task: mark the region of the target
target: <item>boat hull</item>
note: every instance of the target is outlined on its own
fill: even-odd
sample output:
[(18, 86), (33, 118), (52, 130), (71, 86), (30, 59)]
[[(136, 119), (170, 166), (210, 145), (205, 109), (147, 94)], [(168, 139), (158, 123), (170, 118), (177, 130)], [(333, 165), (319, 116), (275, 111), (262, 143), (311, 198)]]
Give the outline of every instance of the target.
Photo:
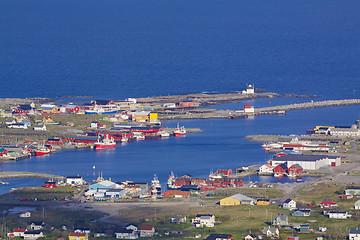
[(116, 147), (116, 143), (112, 144), (107, 144), (109, 145), (100, 144), (95, 144), (95, 149), (98, 150), (109, 149), (114, 148)]

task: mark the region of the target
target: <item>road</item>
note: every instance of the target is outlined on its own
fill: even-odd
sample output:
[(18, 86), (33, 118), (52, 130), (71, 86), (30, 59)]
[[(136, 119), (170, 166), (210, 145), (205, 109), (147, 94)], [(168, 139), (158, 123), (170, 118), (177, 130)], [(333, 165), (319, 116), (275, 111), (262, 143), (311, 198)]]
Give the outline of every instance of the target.
[(331, 178), (339, 174), (343, 174), (344, 171), (349, 171), (360, 167), (360, 163), (359, 163), (354, 166), (349, 167), (345, 169), (340, 172), (335, 173), (330, 175), (328, 175), (318, 178), (298, 184), (288, 193), (282, 198), (278, 200), (273, 200), (278, 204), (283, 204), (285, 200), (290, 198), (296, 194), (298, 190), (316, 181), (320, 181), (327, 178)]

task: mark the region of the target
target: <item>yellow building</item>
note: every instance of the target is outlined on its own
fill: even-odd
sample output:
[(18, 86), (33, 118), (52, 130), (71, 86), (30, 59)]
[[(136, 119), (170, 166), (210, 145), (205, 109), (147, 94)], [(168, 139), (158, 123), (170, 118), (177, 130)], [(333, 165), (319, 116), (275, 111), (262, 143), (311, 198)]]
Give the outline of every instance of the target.
[(267, 206), (270, 205), (270, 200), (268, 199), (258, 199), (257, 201), (257, 205)]
[(136, 112), (132, 113), (132, 120), (138, 122), (144, 122), (149, 121), (149, 119), (150, 111), (142, 111), (140, 112)]
[(71, 232), (70, 234), (69, 232), (69, 240), (88, 240), (88, 234), (86, 233)]
[(254, 205), (255, 201), (255, 199), (253, 199), (244, 195), (240, 194), (236, 194), (231, 196), (220, 200), (220, 205), (223, 206), (232, 206), (236, 205), (245, 204)]
[(42, 106), (41, 104), (40, 110), (43, 112), (41, 113), (54, 114), (60, 113), (60, 112), (57, 106), (48, 104), (44, 104)]
[(149, 118), (150, 122), (154, 122), (155, 120), (155, 123), (158, 119), (158, 113), (156, 112), (152, 112), (149, 114)]
[(227, 206), (240, 205), (241, 203), (241, 201), (232, 197), (228, 197), (220, 200), (220, 205), (223, 206)]

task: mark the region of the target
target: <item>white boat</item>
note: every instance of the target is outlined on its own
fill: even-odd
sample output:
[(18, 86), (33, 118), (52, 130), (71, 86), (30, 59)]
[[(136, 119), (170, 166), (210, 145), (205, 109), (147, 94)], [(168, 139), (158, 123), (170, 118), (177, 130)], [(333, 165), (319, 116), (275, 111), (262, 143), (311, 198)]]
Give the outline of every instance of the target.
[(152, 180), (151, 189), (151, 194), (153, 198), (161, 197), (161, 185), (156, 174), (154, 174), (154, 179)]
[(178, 122), (177, 127), (174, 131), (174, 135), (177, 136), (185, 136), (186, 134), (186, 130), (184, 126), (180, 127), (179, 128), (179, 124)]
[(6, 182), (0, 181), (0, 185), (1, 184), (5, 185), (10, 183)]
[(165, 131), (161, 131), (160, 133), (159, 131), (159, 135), (163, 138), (166, 137), (170, 137), (170, 134), (169, 133)]
[(124, 137), (122, 137), (121, 140), (121, 142), (128, 142), (128, 138)]
[(141, 134), (142, 135), (137, 135), (136, 138), (138, 140), (145, 140), (145, 136)]

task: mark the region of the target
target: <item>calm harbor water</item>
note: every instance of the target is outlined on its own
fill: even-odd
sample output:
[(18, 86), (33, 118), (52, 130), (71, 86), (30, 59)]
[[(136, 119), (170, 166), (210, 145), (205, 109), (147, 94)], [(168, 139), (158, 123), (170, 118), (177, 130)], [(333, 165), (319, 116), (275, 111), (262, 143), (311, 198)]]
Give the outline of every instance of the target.
[[(34, 157), (16, 162), (0, 163), (0, 169), (7, 171), (27, 171), (58, 174), (66, 176), (75, 175), (81, 175), (88, 181), (95, 180), (101, 171), (105, 178), (111, 177), (115, 181), (132, 180), (137, 181), (150, 182), (154, 174), (158, 175), (161, 182), (165, 182), (170, 171), (174, 171), (178, 176), (187, 173), (197, 177), (207, 177), (210, 171), (220, 168), (236, 168), (253, 164), (263, 164), (274, 155), (265, 152), (261, 147), (261, 143), (252, 142), (242, 139), (249, 134), (305, 134), (306, 129), (312, 128), (316, 125), (351, 125), (356, 119), (360, 119), (360, 106), (345, 106), (341, 107), (335, 107), (290, 111), (285, 115), (270, 115), (258, 116), (252, 119), (240, 119), (236, 120), (224, 119), (195, 120), (181, 121), (181, 124), (189, 128), (196, 127), (202, 128), (203, 132), (189, 134), (185, 137), (137, 141), (118, 145), (115, 150), (95, 151), (87, 149), (62, 151), (46, 156)], [(167, 121), (162, 124), (166, 127), (174, 127), (177, 122), (173, 121)], [(251, 177), (250, 181), (259, 181), (263, 182), (265, 178)], [(284, 178), (277, 181), (284, 182), (288, 180)]]

